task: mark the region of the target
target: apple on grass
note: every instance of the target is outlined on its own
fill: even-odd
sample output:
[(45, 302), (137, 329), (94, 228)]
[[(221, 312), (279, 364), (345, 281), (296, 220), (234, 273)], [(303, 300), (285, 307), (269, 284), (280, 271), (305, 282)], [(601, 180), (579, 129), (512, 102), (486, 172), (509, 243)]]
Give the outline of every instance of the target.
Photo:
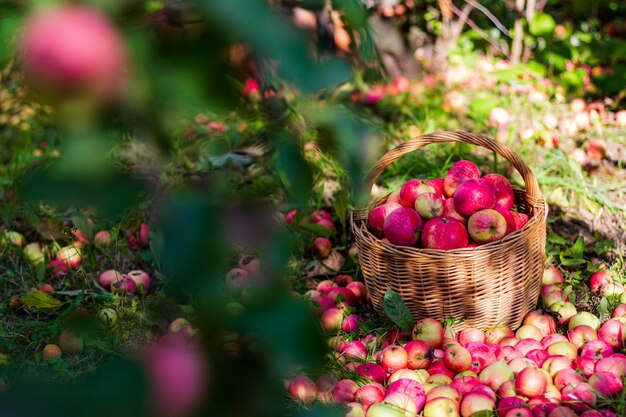
[(381, 364), (384, 370), (389, 374), (394, 372), (399, 369), (406, 368), (408, 361), (408, 355), (406, 351), (402, 346), (396, 345), (391, 345), (384, 348), (382, 352)]
[(600, 290), (600, 288), (609, 283), (613, 283), (613, 279), (609, 273), (605, 271), (601, 271), (599, 272), (595, 272), (590, 278), (590, 287), (592, 291), (596, 292)]
[(444, 397), (438, 397), (426, 403), (423, 412), (423, 417), (459, 417), (459, 413), (460, 405), (455, 403), (454, 401), (448, 398)]
[(445, 349), (443, 358), (445, 366), (449, 369), (455, 372), (461, 372), (469, 369), (472, 359), (470, 352), (465, 348), (459, 345), (451, 345)]
[(444, 329), (440, 322), (432, 318), (425, 318), (417, 321), (414, 326), (412, 333), (413, 340), (421, 340), (427, 343), (431, 346), (435, 348), (439, 347), (443, 343), (444, 333)]
[(500, 239), (505, 236), (507, 228), (506, 220), (500, 213), (492, 209), (483, 209), (472, 214), (468, 221), (467, 229), (472, 239), (480, 244), (492, 242)]
[(450, 217), (442, 216), (433, 218), (427, 221), (422, 232), (422, 245), (426, 248), (444, 250), (448, 250), (466, 247), (468, 243), (468, 236), (466, 228), (461, 222)]
[(422, 340), (412, 340), (404, 345), (404, 349), (406, 350), (408, 359), (407, 364), (408, 369), (424, 369), (429, 367), (432, 362), (431, 356), (431, 352), (432, 348), (429, 344)]
[(378, 383), (384, 384), (386, 377), (386, 372), (383, 367), (375, 363), (364, 363), (357, 366), (356, 371), (359, 375), (369, 378)]
[(564, 282), (563, 276), (560, 270), (554, 266), (550, 265), (544, 271), (542, 279), (542, 285), (556, 284)]
[(296, 376), (289, 382), (288, 391), (292, 397), (297, 401), (306, 404), (310, 404), (316, 399), (317, 395), (317, 388), (315, 383), (309, 378), (305, 376)]

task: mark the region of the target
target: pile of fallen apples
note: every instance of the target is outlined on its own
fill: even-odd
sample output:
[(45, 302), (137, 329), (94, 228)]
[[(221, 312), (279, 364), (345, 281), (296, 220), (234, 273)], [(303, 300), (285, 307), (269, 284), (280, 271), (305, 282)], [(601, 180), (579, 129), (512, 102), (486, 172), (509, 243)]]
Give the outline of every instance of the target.
[(288, 392), (298, 402), (308, 405), (316, 401), (345, 404), (346, 416), (389, 417), (421, 416), (426, 417), (490, 415), (495, 412), (500, 417), (559, 417), (582, 416), (586, 417), (617, 416), (610, 408), (624, 388), (622, 380), (626, 373), (626, 355), (617, 352), (624, 347), (624, 325), (626, 321), (626, 294), (620, 284), (613, 282), (609, 273), (604, 271), (592, 274), (590, 284), (591, 290), (606, 296), (621, 296), (621, 304), (613, 311), (613, 318), (603, 323), (597, 316), (589, 312), (577, 312), (575, 306), (568, 301), (568, 288), (559, 269), (551, 265), (544, 272), (540, 303), (546, 308), (532, 311), (526, 315), (520, 328), (514, 331), (503, 324), (484, 329), (466, 328), (457, 333), (431, 318), (423, 318), (415, 323), (411, 336), (392, 328), (384, 338), (369, 334), (360, 338), (359, 325), (364, 319), (355, 311), (367, 301), (367, 288), (347, 275), (338, 275), (332, 280), (320, 281), (315, 290), (310, 290), (302, 296), (310, 301), (328, 335), (332, 354), (344, 367), (341, 380), (331, 373), (320, 376), (315, 382), (302, 374), (286, 382)]
[(453, 164), (444, 177), (431, 180), (411, 179), (402, 185), (401, 189), (389, 195), (385, 203), (372, 209), (368, 219), (369, 230), (377, 237), (394, 245), (446, 250), (476, 246), (501, 239), (510, 233), (523, 227), (529, 221), (526, 214), (513, 211), (514, 199), (513, 188), (506, 178), (498, 174), (492, 173), (482, 176), (477, 166), (470, 161), (462, 160)]

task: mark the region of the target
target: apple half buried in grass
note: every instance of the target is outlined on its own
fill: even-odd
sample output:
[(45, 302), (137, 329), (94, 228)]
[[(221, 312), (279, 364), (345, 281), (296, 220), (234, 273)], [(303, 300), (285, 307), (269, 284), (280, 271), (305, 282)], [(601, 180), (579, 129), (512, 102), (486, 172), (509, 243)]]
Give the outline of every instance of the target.
[(450, 217), (443, 216), (431, 219), (426, 222), (422, 235), (422, 243), (425, 248), (443, 250), (447, 250), (465, 247), (468, 243), (468, 235), (464, 225), (459, 221)]
[(506, 220), (499, 212), (493, 209), (484, 209), (475, 213), (469, 218), (467, 228), (472, 239), (478, 243), (489, 243), (500, 239), (505, 236), (507, 228)]

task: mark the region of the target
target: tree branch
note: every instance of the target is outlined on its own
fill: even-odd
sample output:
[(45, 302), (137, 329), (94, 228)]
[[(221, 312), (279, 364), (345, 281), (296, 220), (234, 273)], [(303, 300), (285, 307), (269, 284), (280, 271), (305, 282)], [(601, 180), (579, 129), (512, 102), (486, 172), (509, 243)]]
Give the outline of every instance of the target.
[(464, 1), (480, 11), (487, 16), (502, 33), (508, 37), (510, 37), (510, 34), (507, 28), (498, 20), (496, 16), (492, 13), (484, 6), (476, 1), (472, 0), (464, 0)]
[(463, 23), (467, 24), (470, 28), (474, 30), (489, 43), (492, 47), (505, 56), (508, 56), (508, 52), (502, 49), (502, 47), (490, 36), (476, 25), (477, 24), (467, 16), (463, 16), (463, 12), (456, 7), (457, 6), (452, 5), (452, 10), (459, 18)]

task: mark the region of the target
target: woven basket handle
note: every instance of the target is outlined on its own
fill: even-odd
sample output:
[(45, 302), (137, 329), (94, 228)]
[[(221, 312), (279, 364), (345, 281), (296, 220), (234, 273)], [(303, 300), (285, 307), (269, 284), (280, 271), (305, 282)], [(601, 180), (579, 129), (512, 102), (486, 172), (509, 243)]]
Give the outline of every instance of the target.
[(467, 132), (455, 132), (446, 131), (442, 132), (434, 133), (424, 135), (410, 139), (400, 144), (388, 152), (380, 158), (369, 172), (366, 178), (369, 189), (370, 190), (381, 173), (393, 162), (400, 157), (406, 154), (430, 144), (434, 143), (461, 142), (480, 146), (493, 151), (500, 155), (510, 162), (515, 169), (520, 173), (525, 184), (526, 192), (527, 196), (534, 201), (538, 199), (540, 195), (537, 181), (527, 164), (523, 161), (509, 148), (485, 136), (474, 134)]

